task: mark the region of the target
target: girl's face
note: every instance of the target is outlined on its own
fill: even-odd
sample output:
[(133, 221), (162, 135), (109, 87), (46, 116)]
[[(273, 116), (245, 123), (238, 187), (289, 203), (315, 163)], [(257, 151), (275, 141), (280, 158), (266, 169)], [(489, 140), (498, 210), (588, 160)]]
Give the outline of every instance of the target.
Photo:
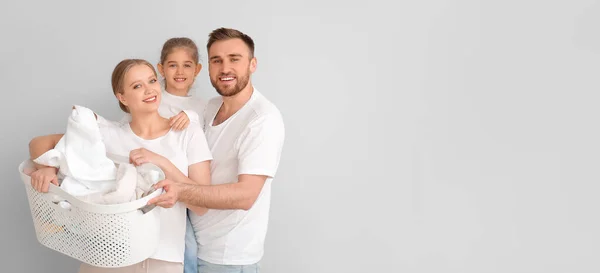
[(202, 66), (198, 64), (191, 58), (191, 54), (184, 48), (176, 48), (169, 54), (168, 54), (163, 64), (158, 64), (157, 66), (160, 73), (165, 79), (167, 91), (183, 91), (188, 92), (194, 82), (195, 78), (200, 71)]
[(124, 78), (123, 93), (117, 93), (117, 98), (126, 106), (127, 106), (131, 114), (158, 111), (158, 107), (161, 99), (160, 85), (156, 76), (151, 68), (146, 65), (135, 65), (129, 69)]

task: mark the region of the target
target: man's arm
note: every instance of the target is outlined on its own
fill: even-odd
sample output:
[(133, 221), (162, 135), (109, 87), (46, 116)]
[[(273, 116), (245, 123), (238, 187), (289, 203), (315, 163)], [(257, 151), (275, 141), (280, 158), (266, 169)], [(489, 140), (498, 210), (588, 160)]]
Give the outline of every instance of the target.
[[(210, 160), (199, 162), (188, 166), (188, 173), (189, 177), (182, 172), (170, 161), (167, 158), (161, 157), (161, 160), (155, 163), (164, 171), (167, 180), (174, 181), (174, 182), (189, 185), (203, 185), (205, 186), (210, 185), (211, 178), (210, 171)], [(183, 200), (178, 200), (185, 203), (188, 208), (198, 215), (204, 215), (208, 210), (208, 208), (190, 203)]]
[(260, 117), (250, 123), (236, 145), (239, 149), (238, 156), (238, 181), (233, 183), (207, 186), (191, 185), (187, 182), (185, 177), (161, 181), (155, 186), (164, 188), (166, 193), (149, 201), (150, 203), (165, 207), (173, 206), (177, 200), (182, 201), (190, 205), (205, 207), (212, 209), (238, 209), (249, 210), (255, 203), (268, 177), (274, 177), (278, 166), (285, 133), (282, 118), (277, 114)]
[(238, 176), (238, 182), (218, 185), (199, 185), (191, 183), (184, 183), (164, 180), (156, 184), (156, 188), (165, 187), (167, 193), (150, 200), (148, 204), (156, 204), (160, 206), (169, 207), (179, 200), (189, 205), (214, 209), (237, 209), (248, 210), (253, 206), (259, 195), (268, 176), (243, 174)]

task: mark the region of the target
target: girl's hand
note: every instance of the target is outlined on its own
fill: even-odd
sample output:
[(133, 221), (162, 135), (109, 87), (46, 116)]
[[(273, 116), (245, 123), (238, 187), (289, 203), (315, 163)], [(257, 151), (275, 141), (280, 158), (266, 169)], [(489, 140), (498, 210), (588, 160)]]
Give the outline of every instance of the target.
[(174, 130), (181, 130), (186, 129), (190, 122), (189, 116), (188, 118), (187, 114), (183, 111), (180, 112), (180, 113), (174, 116), (169, 119), (170, 125)]

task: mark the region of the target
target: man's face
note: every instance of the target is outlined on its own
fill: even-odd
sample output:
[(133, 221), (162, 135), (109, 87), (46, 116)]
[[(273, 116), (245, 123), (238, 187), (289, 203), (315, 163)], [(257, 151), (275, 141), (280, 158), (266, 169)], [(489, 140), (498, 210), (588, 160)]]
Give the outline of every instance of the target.
[(250, 58), (249, 49), (242, 40), (238, 38), (219, 41), (212, 44), (208, 52), (209, 58), (209, 76), (213, 86), (221, 96), (234, 96), (243, 90), (250, 83), (250, 75), (256, 70), (256, 58)]

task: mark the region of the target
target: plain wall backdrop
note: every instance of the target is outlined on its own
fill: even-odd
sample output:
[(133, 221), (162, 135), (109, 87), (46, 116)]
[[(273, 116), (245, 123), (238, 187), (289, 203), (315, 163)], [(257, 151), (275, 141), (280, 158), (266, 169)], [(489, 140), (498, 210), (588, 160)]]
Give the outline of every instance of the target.
[(107, 117), (117, 119), (122, 116), (110, 87), (110, 74), (117, 63), (124, 58), (142, 58), (157, 63), (162, 44), (170, 37), (186, 36), (194, 39), (201, 49), (202, 69), (193, 93), (206, 99), (217, 95), (208, 80), (205, 44), (209, 31), (222, 26), (240, 29), (255, 39), (258, 68), (252, 79), (256, 87), (280, 108), (286, 124), (286, 139), (279, 171), (274, 181), (269, 228), (262, 268), (264, 273), (399, 272), (431, 273), (534, 272), (600, 272), (599, 198), (600, 132), (597, 125), (600, 80), (600, 1), (587, 0), (555, 1), (484, 1), (466, 0), (444, 1), (304, 1), (3, 1), (0, 5), (0, 75), (2, 91), (0, 168), (5, 186), (0, 190), (2, 214), (0, 230), (2, 272), (76, 272), (79, 262), (46, 248), (37, 242), (25, 193), (16, 166), (28, 156), (28, 141), (36, 135), (64, 132), (71, 104), (84, 105)]

